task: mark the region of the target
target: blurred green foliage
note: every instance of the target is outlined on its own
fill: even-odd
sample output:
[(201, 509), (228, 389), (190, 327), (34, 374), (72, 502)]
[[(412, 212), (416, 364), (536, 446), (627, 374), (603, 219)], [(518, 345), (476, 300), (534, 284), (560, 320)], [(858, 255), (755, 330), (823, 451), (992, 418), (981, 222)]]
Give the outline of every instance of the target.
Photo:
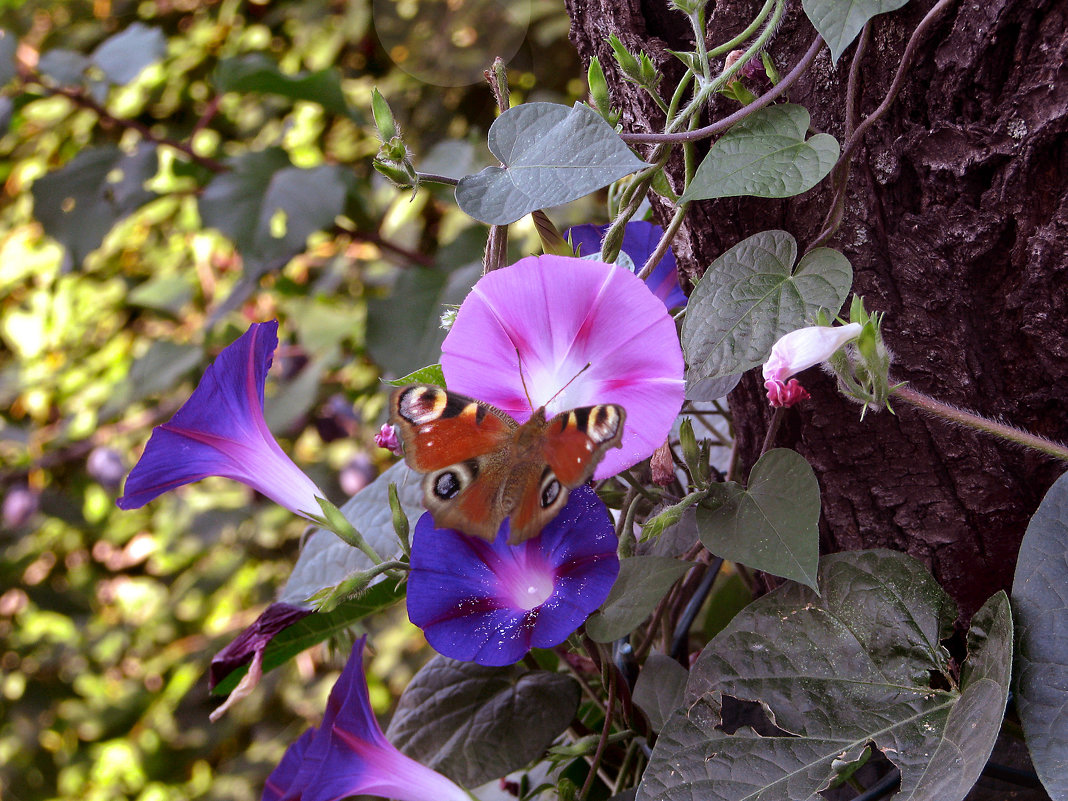
[[(205, 672), (211, 656), (255, 618), (287, 576), (298, 549), (302, 522), (237, 484), (213, 479), (164, 497), (141, 510), (120, 513), (113, 502), (149, 431), (180, 405), (211, 358), (255, 320), (280, 318), (282, 341), (268, 385), (267, 420), (292, 456), (339, 503), (369, 478), (387, 456), (372, 444), (385, 401), (379, 378), (419, 368), (436, 345), (436, 303), (453, 300), (474, 275), (454, 270), (479, 260), (485, 235), (439, 186), (400, 195), (372, 171), (369, 161), (379, 147), (368, 111), (373, 86), (388, 99), (421, 170), (440, 173), (473, 172), (490, 160), (483, 141), (496, 107), (484, 83), (432, 82), (433, 44), (392, 40), (388, 53), (380, 43), (371, 0), (251, 3), (229, 0), (33, 1), (1, 5), (0, 103), (0, 482), (5, 514), (0, 546), (0, 799), (258, 798), (266, 775), (307, 722), (318, 722), (339, 661), (316, 648), (266, 678), (258, 691), (213, 725)], [(513, 102), (534, 99), (571, 103), (584, 88), (561, 1), (533, 0), (510, 62)], [(383, 712), (424, 658), (420, 637), (397, 610), (373, 621), (372, 698)], [(275, 208), (262, 199), (293, 175), (305, 188)], [(411, 0), (385, 5), (415, 21), (428, 9)], [(451, 35), (452, 46), (481, 47), (461, 21)], [(518, 226), (517, 255), (533, 251), (537, 235)], [(272, 162), (243, 185), (239, 167)]]

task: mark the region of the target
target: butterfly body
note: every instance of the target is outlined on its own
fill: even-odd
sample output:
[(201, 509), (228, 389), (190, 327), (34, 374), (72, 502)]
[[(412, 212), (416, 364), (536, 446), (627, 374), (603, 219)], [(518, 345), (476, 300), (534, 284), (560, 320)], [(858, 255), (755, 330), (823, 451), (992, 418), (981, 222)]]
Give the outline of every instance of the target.
[(439, 528), (451, 528), (493, 542), (504, 518), (510, 518), (510, 543), (515, 544), (535, 536), (565, 506), (569, 490), (585, 483), (608, 448), (621, 446), (625, 413), (622, 407), (610, 404), (579, 408), (547, 418), (544, 407), (537, 409), (525, 423), (519, 424), (506, 413), (490, 405), (431, 385), (415, 385), (394, 390), (390, 400), (390, 422), (397, 427), (403, 444), (405, 460), (412, 469), (423, 474), (424, 503)]

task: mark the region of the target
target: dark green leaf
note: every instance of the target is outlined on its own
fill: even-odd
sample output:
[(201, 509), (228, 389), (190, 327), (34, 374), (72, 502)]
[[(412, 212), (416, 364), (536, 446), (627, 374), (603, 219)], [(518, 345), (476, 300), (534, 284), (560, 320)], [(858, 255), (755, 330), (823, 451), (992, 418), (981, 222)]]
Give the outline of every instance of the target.
[(419, 671), (403, 694), (387, 732), (388, 739), (404, 753), (467, 787), (474, 787), (521, 768), (544, 753), (545, 749), (565, 730), (577, 711), (581, 687), (567, 675), (545, 671), (530, 671), (520, 666), (492, 668), (436, 656)]
[(768, 356), (775, 341), (788, 332), (809, 324), (821, 307), (835, 314), (839, 311), (852, 283), (852, 268), (840, 252), (827, 248), (817, 248), (807, 253), (792, 270), (798, 249), (794, 239), (788, 232), (772, 230), (753, 235), (725, 252), (708, 267), (689, 300), (681, 334), (681, 340), (687, 363), (687, 387), (690, 392), (702, 380), (740, 373), (762, 363)]
[(1068, 798), (1068, 559), (1068, 474), (1064, 474), (1053, 484), (1029, 523), (1020, 549), (1012, 591), (1012, 600), (1017, 628), (1016, 704), (1034, 766), (1049, 795), (1059, 801)]
[(400, 387), (418, 383), (431, 384), (444, 387), (445, 381), (442, 369), (440, 364), (433, 364), (419, 369), (401, 378), (383, 382), (392, 386)]
[(446, 304), (460, 304), (482, 272), (481, 256), (485, 243), (485, 231), (471, 229), (469, 234), (461, 235), (438, 254), (436, 268), (409, 267), (400, 272), (389, 296), (383, 299), (373, 299), (368, 303), (367, 348), (372, 357), (388, 374), (405, 375), (420, 367), (439, 360), (446, 331), (440, 326), (440, 318)]
[[(402, 505), (412, 526), (423, 512), (421, 481), (401, 461), (385, 471), (374, 481), (341, 506), (341, 512), (383, 559), (399, 556), (401, 549), (394, 530), (388, 498), (388, 485), (395, 482)], [(351, 574), (371, 567), (370, 559), (361, 551), (348, 545), (331, 531), (317, 527), (308, 537), (295, 566), (279, 596), (279, 601), (296, 605), (306, 605), (307, 599), (320, 590), (336, 585)]]
[(127, 295), (126, 301), (131, 305), (152, 309), (177, 316), (185, 304), (193, 298), (193, 287), (188, 276), (182, 275), (170, 275), (153, 278), (138, 286)]
[[(368, 588), (361, 596), (344, 602), (329, 613), (316, 612), (303, 618), (274, 636), (264, 651), (263, 672), (267, 673), (303, 651), (347, 629), (360, 620), (387, 608), (404, 598), (405, 589), (402, 584), (399, 588), (395, 582), (385, 581)], [(222, 696), (228, 695), (249, 670), (246, 664), (230, 672), (211, 691), (213, 695)]]
[(91, 61), (102, 70), (111, 84), (124, 85), (134, 80), (144, 68), (163, 57), (166, 52), (166, 38), (159, 29), (148, 27), (139, 22), (135, 22), (123, 31), (112, 36), (100, 44), (92, 54)]
[(519, 105), (501, 114), (489, 129), (488, 147), (504, 166), (488, 168), (462, 179), (456, 189), (456, 200), (461, 209), (474, 218), (490, 224), (509, 224), (535, 210), (562, 204), (583, 196), (645, 166), (595, 110), (578, 103), (572, 108), (557, 104), (538, 102)]
[(155, 145), (144, 143), (130, 155), (115, 147), (92, 148), (82, 152), (60, 169), (39, 178), (33, 183), (34, 213), (47, 233), (66, 248), (75, 264), (80, 264), (88, 254), (99, 246), (114, 224), (154, 198), (154, 194), (144, 188), (144, 183), (156, 174), (158, 162)]
[(215, 73), (214, 82), (219, 92), (255, 92), (279, 95), (295, 100), (303, 100), (317, 103), (330, 112), (349, 117), (357, 122), (363, 123), (363, 118), (349, 106), (341, 89), (339, 72), (331, 68), (315, 72), (283, 73), (275, 62), (263, 54), (254, 53), (221, 61)]
[[(769, 801), (786, 798), (809, 801), (838, 776), (836, 766), (859, 759), (871, 741), (901, 770), (901, 798), (961, 801), (989, 755), (1003, 715), (1009, 678), (1012, 630), (1005, 594), (996, 595), (976, 616), (959, 690), (932, 688), (930, 675), (942, 674), (939, 684), (949, 681), (950, 660), (939, 641), (951, 632), (957, 609), (918, 561), (890, 550), (835, 554), (824, 558), (820, 573), (821, 597), (799, 584), (786, 585), (751, 604), (707, 645), (691, 671), (685, 701), (662, 732), (638, 793), (639, 801), (690, 799)], [(761, 737), (747, 727), (730, 736), (719, 729), (722, 696), (759, 702), (785, 735)]]
[(836, 63), (839, 57), (855, 38), (869, 19), (876, 15), (895, 10), (905, 5), (909, 0), (803, 0), (802, 6), (810, 21), (830, 47), (832, 63)]
[(633, 690), (632, 699), (647, 716), (654, 731), (658, 732), (662, 730), (673, 711), (682, 705), (689, 672), (676, 661), (667, 655), (654, 653), (649, 656), (643, 665)]
[(809, 113), (804, 107), (791, 104), (779, 104), (758, 110), (735, 125), (712, 146), (680, 200), (685, 201), (746, 195), (768, 198), (790, 197), (809, 190), (825, 177), (839, 158), (839, 146), (834, 137), (827, 134), (816, 134), (806, 141), (805, 137), (809, 124)]
[(4, 29), (0, 29), (0, 88), (16, 77), (15, 57), (18, 45), (17, 37), (10, 31)]
[(800, 582), (815, 589), (819, 554), (818, 521), (821, 507), (818, 482), (808, 462), (797, 452), (787, 449), (773, 449), (762, 456), (751, 471), (747, 489), (733, 482), (712, 486), (713, 496), (721, 503), (713, 509), (701, 504), (697, 510), (697, 524), (701, 541), (712, 553), (755, 569)]
[(646, 618), (675, 582), (691, 568), (691, 564), (670, 558), (657, 556), (634, 556), (621, 561), (619, 574), (602, 607), (589, 618), (586, 624), (586, 632), (596, 642), (610, 642), (627, 634)]
[(284, 151), (276, 147), (246, 154), (228, 162), (232, 169), (215, 177), (200, 196), (198, 206), (203, 224), (216, 228), (233, 240), (244, 261), (247, 273), (258, 275), (280, 267), (305, 249), (308, 236), (314, 232), (329, 228), (344, 208), (347, 185), (345, 173), (339, 165), (324, 165), (310, 169), (292, 167)]

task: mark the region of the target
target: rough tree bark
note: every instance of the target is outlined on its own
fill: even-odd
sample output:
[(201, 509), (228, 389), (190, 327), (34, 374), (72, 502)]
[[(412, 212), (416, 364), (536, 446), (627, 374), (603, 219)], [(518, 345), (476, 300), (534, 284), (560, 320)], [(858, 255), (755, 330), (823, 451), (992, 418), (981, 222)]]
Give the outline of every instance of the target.
[[(892, 372), (920, 392), (1051, 438), (1068, 440), (1068, 284), (1068, 3), (1021, 0), (950, 4), (923, 41), (894, 105), (867, 133), (853, 160), (843, 224), (828, 244), (845, 252), (855, 271), (854, 291), (864, 296), (869, 310), (886, 311), (885, 337), (896, 356)], [(821, 531), (825, 551), (889, 546), (921, 558), (959, 602), (966, 620), (991, 593), (1010, 586), (1018, 547), (1029, 518), (1064, 465), (922, 415), (903, 403), (859, 422), (858, 408), (837, 395), (831, 380), (813, 371), (803, 377), (813, 399), (789, 414), (775, 444), (795, 448), (810, 461), (820, 481), (823, 500)], [(668, 92), (680, 72), (666, 49), (689, 49), (689, 26), (664, 0), (568, 0), (573, 42), (584, 60), (598, 54), (628, 132), (657, 132), (662, 118), (636, 87), (622, 81), (605, 39), (615, 32), (631, 50), (643, 49), (667, 72)], [(698, 202), (674, 245), (682, 271), (694, 281), (721, 252), (754, 232), (784, 228), (805, 248), (818, 234), (832, 197), (826, 182), (809, 193), (783, 202), (748, 199)], [(856, 113), (861, 120), (882, 102), (910, 36), (933, 2), (918, 0), (874, 19), (862, 66)], [(813, 128), (844, 139), (846, 84), (857, 44), (852, 45), (834, 67), (826, 47), (788, 96), (811, 111)], [(749, 373), (731, 396), (745, 475), (758, 454), (770, 415), (757, 374)], [(795, 1), (769, 50), (783, 73), (795, 65), (816, 34)], [(748, 24), (760, 4), (754, 0), (709, 2), (711, 41), (722, 42)], [(721, 97), (709, 111), (712, 120), (736, 109)], [(666, 223), (669, 208), (654, 201), (655, 212)]]

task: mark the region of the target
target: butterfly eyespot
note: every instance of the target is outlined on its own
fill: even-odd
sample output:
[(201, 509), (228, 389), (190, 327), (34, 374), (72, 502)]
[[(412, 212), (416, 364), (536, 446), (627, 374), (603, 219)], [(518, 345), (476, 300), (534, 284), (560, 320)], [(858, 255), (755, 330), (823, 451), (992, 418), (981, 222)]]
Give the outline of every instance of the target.
[(439, 499), (448, 500), (454, 498), (460, 491), (462, 487), (459, 477), (454, 472), (445, 472), (436, 477), (433, 483), (433, 492)]
[(559, 482), (556, 478), (552, 478), (548, 482), (543, 484), (541, 495), (541, 504), (543, 508), (547, 508), (553, 504), (560, 495), (561, 487)]

